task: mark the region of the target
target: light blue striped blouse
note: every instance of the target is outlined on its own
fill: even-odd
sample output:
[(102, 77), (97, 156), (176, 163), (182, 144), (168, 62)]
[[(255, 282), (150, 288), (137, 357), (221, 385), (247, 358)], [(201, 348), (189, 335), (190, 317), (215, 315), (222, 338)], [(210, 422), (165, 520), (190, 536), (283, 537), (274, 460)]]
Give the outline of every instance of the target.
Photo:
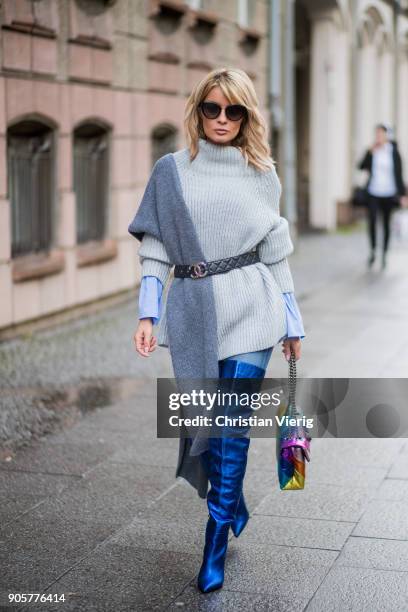
[[(154, 326), (158, 323), (161, 315), (162, 298), (163, 286), (160, 280), (154, 276), (143, 276), (139, 294), (139, 319), (146, 318), (152, 318)], [(301, 314), (299, 310), (295, 296), (293, 292), (285, 292), (283, 295), (286, 303), (287, 325), (287, 338), (304, 338), (305, 336)]]

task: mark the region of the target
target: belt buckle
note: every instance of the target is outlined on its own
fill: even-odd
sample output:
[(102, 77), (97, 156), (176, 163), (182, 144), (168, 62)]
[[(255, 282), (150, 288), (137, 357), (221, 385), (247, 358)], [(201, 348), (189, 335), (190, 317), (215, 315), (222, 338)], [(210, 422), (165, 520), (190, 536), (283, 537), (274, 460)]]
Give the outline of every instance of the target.
[(190, 268), (191, 272), (190, 273), (190, 277), (194, 279), (205, 277), (208, 273), (207, 263), (203, 261), (202, 261), (191, 265)]

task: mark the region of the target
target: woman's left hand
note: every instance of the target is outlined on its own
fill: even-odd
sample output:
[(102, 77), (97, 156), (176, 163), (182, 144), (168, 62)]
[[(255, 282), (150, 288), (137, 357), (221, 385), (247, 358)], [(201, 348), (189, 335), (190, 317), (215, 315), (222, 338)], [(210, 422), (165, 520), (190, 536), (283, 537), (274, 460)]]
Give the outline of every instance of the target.
[(282, 349), (283, 355), (284, 353), (284, 358), (288, 361), (290, 360), (291, 350), (292, 349), (295, 355), (295, 359), (296, 361), (300, 359), (301, 351), (301, 338), (286, 338), (282, 343), (283, 348)]

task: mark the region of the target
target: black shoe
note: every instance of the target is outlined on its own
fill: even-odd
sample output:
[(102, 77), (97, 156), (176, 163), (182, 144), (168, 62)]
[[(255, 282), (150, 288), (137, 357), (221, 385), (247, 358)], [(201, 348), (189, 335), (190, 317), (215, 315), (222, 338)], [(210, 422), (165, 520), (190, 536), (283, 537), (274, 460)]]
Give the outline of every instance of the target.
[(375, 250), (372, 250), (370, 256), (368, 260), (368, 265), (370, 268), (373, 264), (375, 260)]

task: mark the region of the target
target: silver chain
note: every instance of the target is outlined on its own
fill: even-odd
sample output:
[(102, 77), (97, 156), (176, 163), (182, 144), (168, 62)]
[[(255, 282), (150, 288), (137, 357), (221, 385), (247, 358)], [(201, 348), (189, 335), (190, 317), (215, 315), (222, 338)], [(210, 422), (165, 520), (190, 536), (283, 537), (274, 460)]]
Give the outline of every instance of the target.
[[(289, 400), (287, 409), (286, 414), (291, 417), (298, 417), (302, 415), (302, 411), (297, 408), (296, 404), (296, 400), (295, 396), (296, 392), (296, 362), (295, 353), (291, 347), (291, 353), (289, 363), (289, 380), (288, 384), (289, 388)], [(296, 431), (296, 435), (297, 437), (301, 438), (305, 437), (310, 440), (311, 440), (310, 434), (307, 428), (300, 425), (293, 429), (292, 430), (292, 435), (295, 435), (293, 432)]]
[(296, 412), (296, 396), (295, 398), (296, 392), (296, 362), (295, 353), (291, 347), (291, 353), (289, 363), (289, 410), (295, 412)]

